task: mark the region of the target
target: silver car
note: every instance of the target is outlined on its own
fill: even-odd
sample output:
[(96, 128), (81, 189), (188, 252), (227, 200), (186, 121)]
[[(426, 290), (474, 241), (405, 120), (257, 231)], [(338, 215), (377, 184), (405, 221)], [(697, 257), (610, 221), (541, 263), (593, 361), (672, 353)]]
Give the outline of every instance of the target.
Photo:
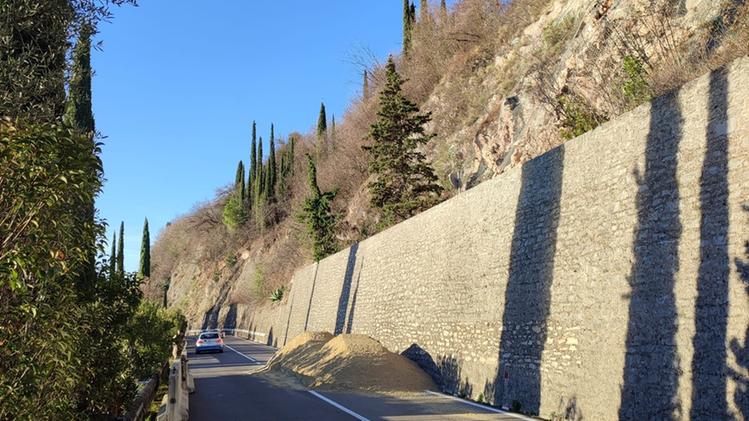
[(203, 332), (199, 335), (195, 345), (196, 354), (199, 354), (203, 352), (213, 351), (224, 352), (224, 344), (222, 339), (217, 331), (210, 331), (206, 332)]

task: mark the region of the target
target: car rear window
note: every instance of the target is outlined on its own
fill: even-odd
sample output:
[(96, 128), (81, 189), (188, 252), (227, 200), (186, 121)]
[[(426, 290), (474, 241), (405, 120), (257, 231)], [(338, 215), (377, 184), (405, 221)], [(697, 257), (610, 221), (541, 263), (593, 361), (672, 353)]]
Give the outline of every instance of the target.
[(205, 339), (216, 339), (220, 336), (216, 333), (205, 333), (200, 335), (200, 338)]

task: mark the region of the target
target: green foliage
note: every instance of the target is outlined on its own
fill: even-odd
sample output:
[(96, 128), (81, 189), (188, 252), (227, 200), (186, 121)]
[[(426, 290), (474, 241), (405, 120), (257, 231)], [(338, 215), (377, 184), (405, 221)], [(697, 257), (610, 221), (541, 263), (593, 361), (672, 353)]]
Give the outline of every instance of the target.
[(248, 174), (247, 189), (246, 196), (248, 205), (251, 206), (254, 199), (254, 189), (255, 181), (257, 177), (257, 169), (258, 161), (257, 157), (256, 140), (256, 124), (253, 120), (252, 129), (252, 134), (250, 156), (250, 166)]
[(139, 271), (139, 275), (141, 278), (146, 277), (150, 277), (150, 238), (149, 227), (147, 218), (145, 218), (142, 237), (140, 261)]
[(403, 22), (402, 35), (403, 33), (402, 48), (403, 54), (407, 57), (411, 48), (412, 40), (412, 34), (414, 22), (415, 17), (409, 0), (403, 0), (403, 10), (402, 14)]
[(623, 71), (625, 76), (621, 89), (624, 96), (627, 101), (631, 106), (635, 106), (650, 100), (652, 97), (652, 92), (646, 78), (647, 73), (641, 60), (631, 55), (626, 55), (622, 62)]
[(316, 130), (318, 140), (324, 140), (327, 133), (327, 122), (326, 111), (324, 103), (321, 103), (318, 119), (317, 126), (317, 132)]
[(282, 286), (275, 290), (271, 293), (270, 298), (272, 302), (278, 302), (282, 300), (285, 292), (285, 288), (286, 287)]
[(117, 247), (116, 249), (117, 240), (116, 233), (113, 233), (113, 236), (111, 246), (111, 251), (109, 256), (108, 267), (108, 274), (110, 278), (114, 278), (116, 271), (116, 265)]
[(164, 308), (148, 301), (142, 301), (140, 305), (128, 324), (127, 329), (127, 343), (133, 359), (134, 378), (143, 379), (147, 378), (152, 374), (170, 357), (172, 345), (178, 336), (179, 331), (186, 326), (186, 320), (181, 314)]
[(226, 265), (231, 267), (235, 266), (238, 260), (236, 255), (232, 253), (226, 255), (224, 261)]
[(245, 187), (244, 166), (243, 161), (240, 160), (237, 167), (235, 178), (235, 193), (240, 197), (240, 201), (244, 204), (245, 198)]
[(582, 98), (570, 92), (566, 91), (557, 98), (559, 110), (562, 116), (560, 132), (563, 138), (568, 140), (579, 136), (594, 129), (599, 125), (606, 120), (605, 116), (598, 115)]
[(119, 233), (119, 241), (117, 251), (116, 271), (120, 276), (124, 275), (125, 271), (124, 266), (124, 221), (121, 222)]
[(90, 24), (84, 24), (79, 31), (78, 41), (73, 52), (72, 77), (69, 83), (69, 90), (64, 117), (64, 122), (82, 133), (94, 135), (95, 130), (95, 125), (92, 107), (92, 96), (91, 87), (92, 71), (90, 59), (91, 57), (91, 38), (93, 30)]
[(230, 232), (234, 232), (237, 228), (245, 223), (247, 219), (247, 213), (243, 203), (242, 198), (239, 192), (235, 191), (230, 194), (224, 206), (223, 213), (223, 222)]
[(265, 195), (267, 200), (273, 200), (275, 196), (275, 188), (277, 181), (277, 170), (276, 159), (275, 144), (274, 125), (271, 125), (270, 149), (267, 167), (267, 178)]
[(407, 218), (420, 210), (431, 206), (436, 200), (442, 189), (436, 182), (437, 178), (432, 168), (427, 162), (424, 153), (418, 149), (436, 136), (432, 134), (426, 134), (424, 127), (431, 119), (431, 113), (421, 114), (417, 106), (402, 94), (402, 81), (391, 56), (386, 67), (386, 83), (380, 95), (380, 108), (377, 121), (370, 128), (371, 145), (365, 148), (370, 154), (369, 170), (375, 177), (369, 185), (372, 206), (382, 211), (383, 220), (391, 223)]
[(263, 268), (259, 265), (255, 266), (254, 281), (254, 292), (256, 296), (261, 297), (265, 297), (265, 274)]
[(317, 184), (315, 164), (311, 156), (307, 155), (308, 165), (308, 179), (309, 187), (311, 191), (309, 196), (305, 199), (299, 219), (306, 224), (307, 234), (312, 244), (312, 251), (314, 259), (318, 261), (337, 251), (338, 249), (338, 242), (336, 238), (335, 232), (338, 220), (337, 216), (332, 212), (332, 204), (337, 192), (322, 192)]

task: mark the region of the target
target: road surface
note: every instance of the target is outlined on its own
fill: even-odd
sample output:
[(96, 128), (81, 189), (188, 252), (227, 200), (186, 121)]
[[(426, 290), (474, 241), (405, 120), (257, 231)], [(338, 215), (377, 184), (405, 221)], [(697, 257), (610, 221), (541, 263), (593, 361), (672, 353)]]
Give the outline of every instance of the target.
[(194, 338), (188, 338), (188, 354), (190, 370), (195, 380), (196, 392), (190, 395), (190, 421), (227, 420), (271, 420), (275, 421), (312, 420), (336, 421), (341, 420), (416, 420), (491, 420), (512, 421), (532, 419), (514, 414), (506, 413), (444, 395), (425, 392), (406, 397), (400, 397), (344, 392), (335, 392), (286, 387), (271, 383), (260, 377), (250, 375), (262, 368), (275, 352), (274, 348), (227, 335), (225, 339), (225, 353), (194, 354)]

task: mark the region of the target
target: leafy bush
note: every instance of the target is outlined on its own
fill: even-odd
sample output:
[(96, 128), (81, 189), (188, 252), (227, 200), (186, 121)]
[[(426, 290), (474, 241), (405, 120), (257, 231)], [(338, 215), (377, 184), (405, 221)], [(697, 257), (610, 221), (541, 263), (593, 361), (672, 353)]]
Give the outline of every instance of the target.
[(282, 300), (284, 295), (285, 289), (283, 285), (272, 292), (270, 298), (272, 302), (277, 302)]
[(543, 32), (544, 45), (546, 54), (549, 56), (555, 56), (560, 52), (565, 42), (573, 35), (573, 31), (577, 20), (574, 16), (566, 16), (560, 21), (553, 23), (545, 28)]
[(170, 357), (173, 343), (178, 338), (180, 329), (186, 325), (186, 321), (181, 314), (166, 309), (148, 301), (143, 301), (140, 305), (128, 324), (127, 329), (127, 343), (133, 359), (134, 376), (138, 379), (145, 379), (152, 375)]
[(247, 212), (240, 195), (238, 192), (233, 192), (229, 197), (224, 205), (223, 216), (223, 221), (225, 225), (230, 232), (234, 232), (237, 228), (245, 223), (247, 219)]
[(652, 96), (649, 84), (646, 79), (646, 71), (641, 60), (631, 55), (626, 55), (622, 61), (622, 66), (625, 76), (622, 86), (622, 92), (627, 102), (633, 106), (635, 106), (650, 100)]
[(572, 139), (594, 129), (604, 121), (605, 117), (598, 115), (585, 100), (567, 90), (557, 98), (559, 110), (562, 117), (560, 133), (564, 139)]

